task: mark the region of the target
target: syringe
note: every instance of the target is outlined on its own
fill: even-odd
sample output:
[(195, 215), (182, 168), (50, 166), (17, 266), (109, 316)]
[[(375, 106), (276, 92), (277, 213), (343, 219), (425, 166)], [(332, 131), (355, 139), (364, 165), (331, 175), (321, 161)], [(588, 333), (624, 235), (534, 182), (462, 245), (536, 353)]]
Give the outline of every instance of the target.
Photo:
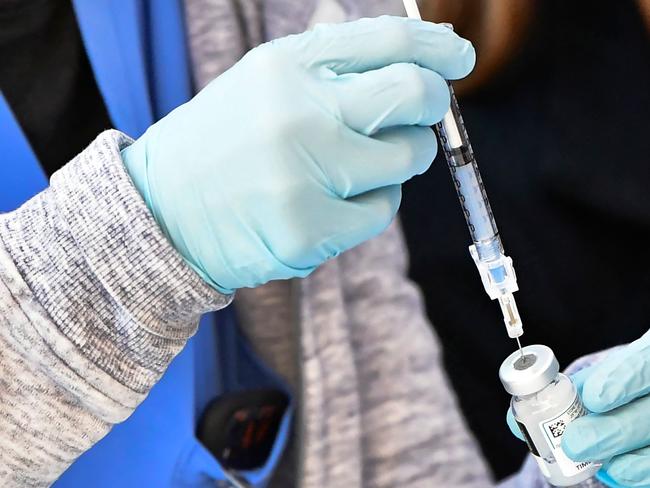
[[(436, 124), (435, 128), (444, 150), (445, 155), (461, 204), (473, 243), (470, 247), (470, 253), (477, 267), (486, 292), (492, 300), (498, 300), (509, 337), (518, 339), (523, 333), (523, 326), (513, 294), (518, 288), (515, 271), (510, 257), (506, 256), (472, 149), (451, 83), (448, 81), (451, 103), (450, 108), (440, 123)], [(403, 0), (408, 16), (412, 18), (421, 19), (416, 0)]]

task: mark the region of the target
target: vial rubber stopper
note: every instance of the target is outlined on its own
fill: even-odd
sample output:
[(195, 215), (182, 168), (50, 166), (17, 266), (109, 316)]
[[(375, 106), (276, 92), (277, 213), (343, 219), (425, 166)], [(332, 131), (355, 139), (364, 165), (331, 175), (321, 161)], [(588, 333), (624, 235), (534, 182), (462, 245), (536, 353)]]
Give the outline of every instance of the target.
[(552, 350), (544, 345), (528, 345), (514, 352), (504, 360), (499, 370), (499, 377), (506, 391), (511, 394), (517, 396), (528, 395), (539, 391), (553, 381), (559, 372), (559, 364)]

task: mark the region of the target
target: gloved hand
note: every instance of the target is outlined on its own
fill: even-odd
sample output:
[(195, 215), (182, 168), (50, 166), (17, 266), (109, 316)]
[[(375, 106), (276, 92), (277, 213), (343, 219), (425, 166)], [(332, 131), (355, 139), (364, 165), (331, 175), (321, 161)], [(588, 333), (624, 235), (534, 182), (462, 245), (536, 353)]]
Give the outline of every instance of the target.
[[(593, 413), (575, 420), (568, 425), (562, 439), (562, 447), (567, 455), (577, 461), (599, 461), (605, 464), (597, 476), (603, 483), (613, 487), (650, 487), (650, 391), (650, 331), (636, 341), (611, 353), (600, 362), (580, 371), (572, 376), (585, 407)], [(515, 435), (522, 438), (510, 411), (508, 411), (508, 424)]]
[(238, 64), (208, 85), (197, 96), (148, 129), (144, 135), (122, 153), (126, 168), (161, 228), (188, 263), (208, 282), (226, 294), (240, 287), (254, 287), (270, 280), (306, 276), (324, 261), (376, 235), (388, 226), (400, 205), (401, 183), (427, 170), (437, 152), (436, 140), (429, 126), (440, 120), (450, 104), (445, 80), (465, 77), (476, 62), (472, 45), (443, 26), (404, 18), (384, 17), (335, 25), (321, 25), (312, 31), (267, 43), (249, 52)]
[(605, 461), (603, 481), (613, 486), (646, 487), (650, 486), (650, 424), (650, 341), (650, 331), (639, 339), (607, 356), (604, 360), (581, 373), (578, 384), (584, 404), (593, 414), (577, 419), (568, 426), (563, 437), (563, 449), (573, 459), (584, 461), (598, 460)]

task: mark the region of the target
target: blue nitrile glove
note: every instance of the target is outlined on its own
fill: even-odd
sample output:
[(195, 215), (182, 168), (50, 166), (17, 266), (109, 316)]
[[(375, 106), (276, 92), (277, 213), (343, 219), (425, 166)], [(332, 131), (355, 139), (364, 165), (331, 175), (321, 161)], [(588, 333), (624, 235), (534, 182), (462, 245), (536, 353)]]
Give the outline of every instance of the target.
[(225, 293), (241, 287), (253, 287), (271, 280), (306, 276), (324, 261), (376, 235), (388, 226), (399, 207), (402, 183), (429, 168), (437, 149), (435, 137), (429, 126), (440, 120), (450, 104), (445, 79), (463, 78), (471, 71), (476, 57), (471, 44), (443, 26), (405, 18), (384, 17), (334, 25), (321, 25), (312, 31), (267, 43), (249, 52), (238, 64), (208, 85), (197, 96), (148, 129), (142, 137), (122, 152), (128, 172), (164, 232), (189, 264), (208, 282)]
[(568, 425), (562, 440), (565, 452), (573, 459), (583, 461), (604, 460), (601, 480), (612, 486), (639, 487), (650, 487), (650, 421), (650, 336), (649, 332), (627, 346), (613, 352), (601, 362), (591, 367), (583, 375), (581, 393), (584, 404), (593, 414), (577, 419)]

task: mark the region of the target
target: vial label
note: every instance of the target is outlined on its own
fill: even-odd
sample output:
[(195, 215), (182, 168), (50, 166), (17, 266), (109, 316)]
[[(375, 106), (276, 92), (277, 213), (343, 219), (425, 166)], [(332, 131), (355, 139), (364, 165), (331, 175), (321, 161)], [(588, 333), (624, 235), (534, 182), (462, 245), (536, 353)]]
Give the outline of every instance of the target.
[(568, 477), (573, 476), (594, 465), (590, 462), (576, 462), (570, 459), (564, 452), (561, 447), (561, 439), (568, 424), (575, 419), (588, 414), (577, 394), (575, 399), (566, 410), (559, 415), (539, 423), (540, 427), (544, 434), (548, 445), (550, 447), (558, 466), (563, 474)]

